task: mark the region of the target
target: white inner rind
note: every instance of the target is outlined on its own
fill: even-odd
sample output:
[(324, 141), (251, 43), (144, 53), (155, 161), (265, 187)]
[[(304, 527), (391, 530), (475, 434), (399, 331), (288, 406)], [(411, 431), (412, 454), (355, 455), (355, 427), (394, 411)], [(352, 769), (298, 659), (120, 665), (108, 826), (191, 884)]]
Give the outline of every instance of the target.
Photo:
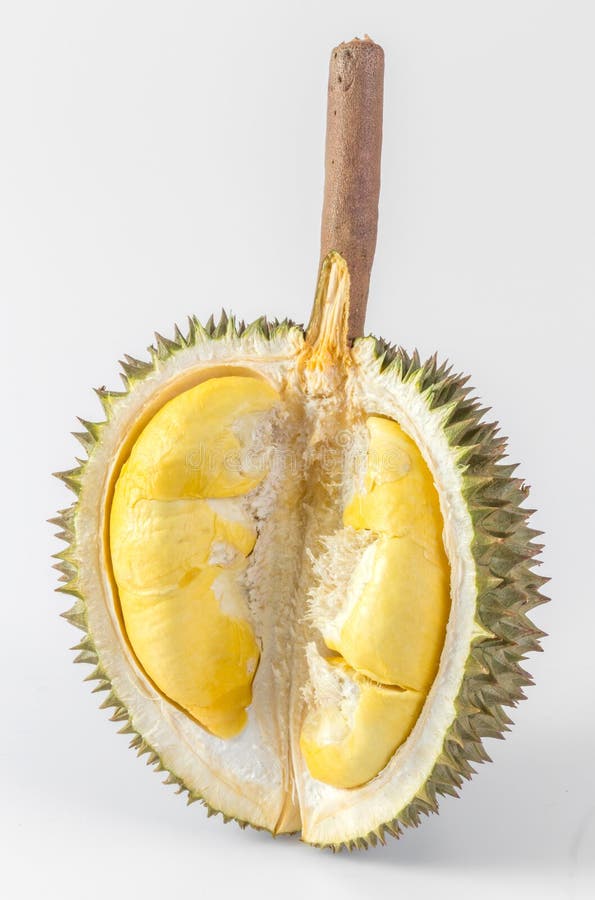
[[(463, 497), (460, 471), (444, 431), (443, 412), (431, 412), (414, 381), (404, 383), (389, 370), (381, 373), (373, 339), (361, 339), (355, 345), (344, 396), (333, 393), (321, 400), (301, 395), (295, 361), (304, 342), (301, 329), (291, 328), (267, 341), (255, 331), (241, 336), (202, 340), (158, 364), (158, 369), (117, 402), (87, 465), (77, 514), (76, 547), (80, 561), (80, 586), (87, 603), (89, 631), (116, 694), (129, 711), (133, 725), (189, 790), (226, 815), (275, 831), (301, 830), (310, 843), (339, 844), (372, 832), (393, 818), (421, 791), (430, 774), (455, 715), (455, 703), (475, 629), (475, 569), (471, 551), (472, 523)], [(126, 453), (121, 437), (138, 431), (166, 400), (224, 366), (229, 374), (240, 369), (267, 379), (282, 395), (281, 413), (262, 430), (262, 447), (274, 447), (268, 475), (255, 491), (236, 502), (238, 515), (251, 517), (260, 533), (243, 578), (249, 617), (262, 648), (246, 728), (236, 737), (224, 740), (214, 737), (159, 693), (142, 671), (124, 636), (110, 573), (106, 512), (109, 519), (109, 492)], [(355, 590), (349, 581), (372, 538), (341, 528), (330, 511), (312, 511), (316, 496), (305, 491), (304, 476), (324, 451), (325, 430), (347, 405), (363, 414), (393, 417), (416, 442), (434, 477), (444, 521), (444, 541), (451, 568), (452, 609), (439, 671), (414, 730), (382, 772), (364, 786), (344, 791), (312, 779), (299, 753), (299, 731), (308, 705), (340, 691), (345, 712), (354, 704), (348, 683), (336, 672), (331, 681), (315, 673), (321, 625), (337, 630), (341, 622), (328, 622), (334, 591)], [(360, 415), (342, 458), (348, 475), (335, 489), (340, 506), (361, 482), (365, 432)], [(212, 547), (212, 561), (227, 565), (231, 562), (226, 545)], [(319, 552), (320, 537), (325, 537), (326, 554)]]

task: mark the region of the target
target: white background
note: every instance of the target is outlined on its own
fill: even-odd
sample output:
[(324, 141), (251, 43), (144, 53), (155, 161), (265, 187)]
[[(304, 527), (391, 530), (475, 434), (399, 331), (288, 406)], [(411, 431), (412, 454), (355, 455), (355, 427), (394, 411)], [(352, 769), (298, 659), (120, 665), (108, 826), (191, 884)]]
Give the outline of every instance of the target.
[[(0, 275), (2, 334), (2, 526), (0, 883), (6, 898), (203, 897), (428, 897), (591, 898), (595, 896), (594, 547), (593, 309), (595, 297), (595, 7), (591, 2), (504, 0), (497, 2), (294, 2), (29, 2), (0, 3)], [(327, 62), (333, 44), (368, 31), (386, 50), (385, 130), (380, 231), (368, 321), (369, 330), (427, 354), (437, 349), (467, 372), (510, 438), (510, 454), (531, 484), (536, 525), (547, 532), (543, 567), (554, 601), (534, 614), (537, 624), (551, 635), (528, 665), (537, 679), (506, 743), (489, 742), (495, 764), (483, 767), (458, 800), (443, 800), (441, 814), (383, 850), (336, 856), (208, 819), (198, 804), (189, 808), (128, 750), (67, 652), (79, 634), (57, 616), (65, 606), (47, 559), (59, 546), (45, 520), (71, 499), (49, 473), (73, 464), (75, 416), (99, 417), (93, 385), (118, 386), (116, 359), (126, 352), (141, 356), (155, 329), (167, 334), (192, 311), (204, 320), (223, 305), (249, 320), (262, 313), (307, 319), (315, 278), (321, 198)]]

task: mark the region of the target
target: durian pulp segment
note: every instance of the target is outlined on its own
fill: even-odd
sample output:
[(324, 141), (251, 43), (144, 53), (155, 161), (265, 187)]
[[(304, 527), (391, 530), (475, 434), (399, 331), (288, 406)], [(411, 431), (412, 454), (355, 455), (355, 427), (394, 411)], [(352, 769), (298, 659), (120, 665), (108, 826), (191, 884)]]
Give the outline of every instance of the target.
[[(126, 638), (151, 685), (204, 732), (213, 784), (200, 787), (208, 803), (217, 806), (218, 779), (254, 799), (259, 808), (257, 823), (274, 831), (309, 830), (319, 794), (330, 807), (357, 805), (358, 788), (375, 782), (414, 727), (437, 671), (450, 607), (449, 567), (442, 542), (443, 523), (433, 478), (416, 444), (395, 421), (367, 408), (354, 355), (347, 346), (348, 274), (344, 261), (334, 253), (325, 263), (306, 343), (273, 387), (254, 364), (254, 375), (245, 374), (210, 377), (170, 399), (145, 426), (116, 478), (110, 520), (111, 561)], [(272, 752), (280, 767), (267, 794), (265, 761)]]
[[(112, 564), (128, 639), (144, 670), (162, 692), (219, 737), (231, 737), (243, 728), (251, 695), (251, 685), (259, 660), (259, 650), (238, 578), (256, 541), (256, 528), (242, 513), (236, 499), (257, 486), (265, 474), (262, 460), (249, 458), (252, 430), (279, 398), (274, 389), (260, 379), (233, 376), (208, 380), (170, 400), (144, 428), (121, 471), (115, 488), (110, 525)], [(213, 564), (211, 554), (219, 543), (228, 548), (228, 565)], [(216, 512), (208, 501), (219, 501)]]
[[(313, 705), (306, 717), (301, 731), (300, 746), (311, 776), (319, 781), (341, 788), (356, 788), (372, 779), (383, 769), (398, 747), (407, 737), (423, 706), (424, 696), (419, 692), (399, 689), (376, 683), (346, 666), (341, 657), (330, 657), (326, 663), (330, 671), (326, 676), (336, 679), (337, 697), (334, 691), (325, 697), (323, 692), (319, 703)], [(311, 671), (316, 672), (315, 663)]]
[[(442, 541), (442, 524), (438, 496), (429, 471), (417, 447), (396, 422), (378, 417), (367, 417), (369, 435), (364, 483), (343, 509), (344, 528), (362, 530), (377, 537), (362, 553), (349, 578), (329, 593), (323, 576), (310, 592), (310, 615), (322, 636), (325, 650), (339, 653), (356, 686), (355, 698), (350, 702), (344, 691), (334, 705), (324, 705), (324, 691), (316, 686), (320, 668), (310, 666), (311, 688), (305, 695), (316, 698), (305, 718), (300, 745), (308, 768), (317, 779), (338, 788), (353, 788), (365, 783), (381, 771), (412, 730), (438, 669), (450, 607), (449, 569)], [(318, 562), (318, 572), (333, 568), (335, 542), (346, 542), (339, 531), (325, 543), (327, 559)]]

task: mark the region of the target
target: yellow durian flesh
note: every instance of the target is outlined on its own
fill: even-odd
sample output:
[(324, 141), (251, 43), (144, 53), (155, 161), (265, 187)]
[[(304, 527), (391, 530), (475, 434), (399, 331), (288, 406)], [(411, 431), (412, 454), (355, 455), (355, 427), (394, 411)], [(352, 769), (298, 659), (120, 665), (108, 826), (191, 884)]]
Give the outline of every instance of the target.
[(276, 390), (262, 379), (246, 376), (231, 375), (211, 378), (180, 394), (165, 404), (148, 423), (133, 448), (120, 478), (125, 474), (127, 487), (135, 498), (174, 500), (186, 498), (225, 498), (242, 496), (257, 486), (265, 475), (261, 459), (253, 459), (250, 452), (253, 435), (261, 414), (269, 411), (278, 398)]
[(351, 703), (340, 705), (336, 703), (314, 708), (307, 714), (300, 734), (300, 748), (312, 777), (338, 788), (352, 788), (359, 787), (375, 777), (386, 765), (396, 750), (407, 737), (423, 705), (424, 695), (414, 691), (397, 689), (378, 684), (345, 667), (340, 659), (332, 658), (326, 663), (330, 666), (341, 666), (345, 668), (345, 676), (353, 680), (354, 697)]
[[(367, 418), (369, 438), (364, 486), (345, 507), (343, 518), (345, 526), (380, 533), (376, 542), (368, 547), (351, 581), (360, 587), (355, 596), (348, 590), (345, 605), (349, 607), (339, 630), (330, 622), (320, 628), (328, 649), (341, 653), (362, 693), (350, 727), (344, 736), (334, 739), (341, 716), (335, 704), (316, 711), (303, 725), (301, 747), (311, 775), (334, 787), (351, 787), (365, 782), (378, 773), (412, 729), (438, 669), (450, 608), (450, 583), (449, 568), (442, 541), (442, 522), (438, 495), (427, 466), (417, 446), (394, 421), (378, 417)], [(358, 569), (368, 574), (362, 579)]]
[(239, 732), (246, 722), (245, 708), (250, 704), (252, 681), (259, 661), (259, 651), (250, 624), (238, 615), (230, 616), (222, 611), (215, 583), (223, 572), (216, 566), (207, 566), (197, 572), (196, 577), (182, 587), (162, 593), (120, 591), (120, 600), (128, 638), (144, 670), (165, 695), (176, 702), (208, 729), (220, 737), (229, 737)]
[(141, 499), (131, 502), (126, 489), (127, 480), (125, 469), (116, 489), (111, 511), (111, 536), (112, 560), (119, 587), (141, 592), (149, 588), (156, 592), (177, 588), (208, 564), (213, 545), (218, 541), (234, 548), (238, 555), (247, 557), (253, 549), (256, 539), (256, 530), (249, 521), (233, 520), (218, 513), (208, 500), (164, 500)]
[(376, 532), (382, 535), (373, 550), (372, 574), (342, 628), (340, 640), (333, 648), (341, 653), (350, 665), (380, 682), (427, 691), (435, 677), (443, 644), (450, 607), (450, 584), (449, 569), (442, 538), (443, 525), (438, 496), (430, 471), (418, 447), (396, 422), (376, 416), (367, 419), (369, 439), (364, 489), (355, 495), (344, 511), (344, 525)]
[(428, 559), (423, 549), (410, 538), (381, 537), (367, 552), (373, 556), (371, 578), (366, 584), (341, 630), (339, 640), (327, 642), (330, 648), (341, 653), (350, 666), (378, 682), (416, 690), (428, 690), (435, 677), (444, 641), (444, 635), (450, 607), (448, 567), (445, 560), (443, 566)]
[(443, 566), (445, 559), (442, 538), (443, 524), (438, 497), (431, 473), (416, 444), (395, 421), (378, 416), (370, 416), (366, 423), (369, 434), (367, 466), (362, 490), (355, 493), (344, 511), (344, 525), (359, 529), (365, 529), (395, 537), (408, 536), (423, 549), (428, 558)]
[[(256, 529), (238, 508), (236, 499), (257, 486), (267, 472), (262, 459), (252, 459), (249, 452), (255, 427), (279, 399), (275, 390), (261, 379), (242, 376), (212, 378), (174, 397), (159, 410), (140, 434), (116, 482), (110, 518), (110, 542), (112, 566), (128, 640), (143, 669), (159, 689), (214, 734), (224, 739), (239, 733), (246, 723), (245, 709), (251, 703), (251, 687), (260, 654), (238, 576), (256, 541)], [(228, 571), (209, 562), (219, 543), (232, 552)]]

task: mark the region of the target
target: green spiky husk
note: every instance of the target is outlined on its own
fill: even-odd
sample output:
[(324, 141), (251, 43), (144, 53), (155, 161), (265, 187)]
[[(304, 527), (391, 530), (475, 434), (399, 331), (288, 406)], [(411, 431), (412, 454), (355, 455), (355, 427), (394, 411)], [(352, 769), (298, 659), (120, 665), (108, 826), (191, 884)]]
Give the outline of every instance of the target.
[[(533, 511), (524, 507), (529, 488), (514, 474), (517, 467), (503, 462), (506, 444), (495, 423), (484, 422), (485, 411), (471, 395), (467, 377), (453, 373), (448, 364), (438, 365), (435, 356), (422, 364), (416, 351), (412, 356), (377, 339), (376, 354), (382, 370), (416, 386), (430, 411), (442, 414), (445, 433), (462, 475), (463, 494), (473, 525), (472, 553), (476, 572), (476, 621), (486, 636), (474, 639), (466, 662), (465, 673), (456, 702), (456, 713), (426, 785), (393, 819), (359, 838), (325, 846), (335, 851), (361, 849), (385, 842), (387, 835), (399, 837), (404, 828), (419, 826), (422, 816), (438, 811), (438, 796), (457, 794), (464, 781), (475, 773), (474, 764), (490, 761), (482, 742), (483, 738), (502, 738), (512, 722), (504, 709), (515, 706), (525, 696), (522, 689), (533, 682), (521, 665), (528, 653), (540, 650), (541, 631), (528, 619), (528, 613), (547, 599), (540, 592), (547, 579), (534, 572), (542, 546), (536, 540), (540, 533), (529, 527), (528, 521)], [(63, 617), (86, 633), (84, 639), (72, 649), (78, 651), (74, 661), (91, 664), (94, 668), (85, 680), (97, 682), (92, 692), (108, 692), (100, 708), (112, 709), (111, 721), (121, 722), (120, 733), (131, 735), (130, 746), (156, 770), (167, 773), (164, 783), (176, 785), (178, 794), (186, 793), (188, 804), (201, 800), (209, 816), (219, 813), (163, 764), (159, 755), (135, 728), (130, 714), (113, 689), (108, 673), (103, 670), (88, 624), (85, 600), (77, 578), (82, 562), (77, 555), (76, 513), (87, 460), (77, 460), (78, 466), (56, 475), (78, 496), (74, 503), (50, 521), (61, 529), (56, 535), (68, 545), (56, 555), (61, 584), (56, 590), (75, 596), (75, 604)], [(116, 393), (102, 388), (97, 391), (107, 418), (98, 424), (79, 419), (84, 430), (75, 434), (90, 458), (115, 405), (170, 357), (200, 341), (225, 339), (255, 334), (265, 340), (281, 337), (296, 326), (292, 323), (259, 319), (247, 327), (223, 313), (217, 325), (212, 317), (205, 327), (191, 317), (186, 336), (176, 327), (173, 341), (158, 335), (147, 362), (127, 356), (122, 362), (124, 390)], [(241, 828), (254, 824), (235, 818)], [(226, 823), (234, 818), (220, 812)]]

